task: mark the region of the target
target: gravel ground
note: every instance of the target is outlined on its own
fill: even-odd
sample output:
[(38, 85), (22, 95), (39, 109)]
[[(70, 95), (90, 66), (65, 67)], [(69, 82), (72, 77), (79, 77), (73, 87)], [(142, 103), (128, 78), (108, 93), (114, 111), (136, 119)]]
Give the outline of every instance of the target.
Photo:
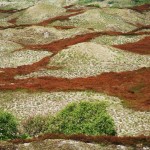
[[(53, 27), (49, 27), (35, 26), (30, 26), (32, 27), (27, 27), (23, 29), (12, 29), (0, 30), (0, 40), (14, 41), (15, 42), (26, 45), (43, 44), (52, 43), (50, 42), (56, 41), (62, 39), (74, 37), (74, 36), (84, 34), (91, 32), (90, 30), (81, 28), (77, 28), (66, 30), (58, 30)], [(25, 36), (22, 36), (23, 35)]]
[(123, 44), (136, 42), (142, 39), (148, 35), (136, 36), (111, 36), (103, 35), (105, 36), (101, 36), (96, 38), (90, 41), (98, 44), (111, 45), (118, 45)]
[(52, 53), (44, 51), (39, 51), (25, 50), (25, 51), (23, 50), (21, 51), (17, 51), (6, 55), (2, 55), (4, 56), (0, 59), (0, 68), (15, 68), (19, 66), (25, 65), (29, 65), (39, 61), (45, 57), (48, 56), (52, 55)]
[(87, 92), (55, 92), (51, 93), (41, 92), (30, 93), (23, 91), (18, 91), (14, 92), (8, 91), (10, 92), (0, 92), (0, 101), (1, 105), (0, 108), (2, 108), (11, 112), (18, 118), (21, 120), (27, 119), (34, 116), (39, 115), (45, 115), (49, 114), (54, 115), (61, 110), (68, 104), (72, 102), (85, 100), (94, 101), (96, 100), (101, 101), (105, 101), (108, 105), (107, 110), (110, 115), (114, 120), (116, 128), (117, 134), (120, 136), (134, 136), (143, 134), (146, 135), (150, 135), (150, 112), (146, 112), (134, 111), (134, 110), (123, 107), (120, 99), (115, 97), (109, 96), (102, 94), (89, 91)]
[[(126, 21), (119, 16), (115, 15), (112, 15), (108, 14), (101, 9), (90, 9), (85, 12), (85, 13), (70, 17), (70, 19), (66, 21), (60, 22), (62, 21), (57, 21), (51, 24), (51, 26), (56, 25), (64, 25), (80, 27), (85, 28), (94, 28), (94, 30), (101, 31), (111, 30), (118, 31), (126, 32), (132, 30), (136, 28), (135, 26), (130, 24), (126, 23)], [(111, 21), (111, 25), (110, 23)]]
[(21, 45), (10, 41), (0, 40), (0, 56), (3, 57), (4, 55), (11, 54), (13, 51), (23, 48)]
[(51, 66), (59, 66), (59, 65), (64, 67), (64, 69), (56, 70), (48, 70), (44, 69), (27, 75), (20, 76), (16, 76), (17, 79), (29, 78), (30, 77), (51, 76), (67, 78), (86, 77), (91, 76), (95, 76), (104, 72), (112, 72), (110, 71), (118, 72), (125, 71), (134, 70), (138, 69), (142, 67), (150, 67), (150, 56), (137, 54), (123, 51), (107, 46), (93, 43), (91, 42), (88, 42), (84, 43), (80, 43), (63, 50), (56, 55), (52, 58), (49, 64)]
[(19, 17), (17, 20), (17, 23), (18, 25), (23, 24), (31, 24), (38, 23), (47, 19), (62, 15), (66, 11), (65, 9), (61, 7), (62, 8), (52, 5), (49, 3), (44, 2), (44, 3), (41, 2), (29, 8), (21, 15)]

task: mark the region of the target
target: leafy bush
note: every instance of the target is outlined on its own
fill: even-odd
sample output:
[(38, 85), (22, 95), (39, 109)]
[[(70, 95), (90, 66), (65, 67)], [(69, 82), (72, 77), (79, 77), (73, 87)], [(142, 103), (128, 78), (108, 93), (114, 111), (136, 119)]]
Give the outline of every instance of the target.
[(17, 121), (14, 116), (10, 113), (6, 112), (2, 110), (0, 110), (0, 140), (3, 140), (12, 139), (16, 137), (17, 137), (17, 131), (18, 133), (17, 129), (17, 125), (18, 125)]
[(48, 121), (50, 118), (51, 117), (39, 116), (34, 116), (36, 117), (32, 117), (25, 121), (23, 124), (24, 129), (26, 134), (29, 134), (30, 136), (34, 136), (39, 134), (42, 133), (47, 130), (48, 122)]
[(101, 102), (82, 102), (78, 103), (73, 103), (69, 105), (63, 110), (59, 113), (53, 119), (49, 121), (49, 124), (47, 132), (54, 133), (74, 134), (79, 134), (81, 133), (89, 135), (115, 135), (116, 133), (113, 120), (111, 118), (107, 113), (106, 108), (106, 104)]

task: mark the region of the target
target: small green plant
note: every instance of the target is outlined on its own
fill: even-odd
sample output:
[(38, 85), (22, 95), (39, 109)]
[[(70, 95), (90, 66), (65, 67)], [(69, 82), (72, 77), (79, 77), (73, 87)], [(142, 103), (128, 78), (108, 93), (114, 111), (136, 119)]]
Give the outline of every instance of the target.
[(78, 134), (97, 135), (115, 135), (116, 133), (114, 123), (112, 119), (108, 114), (106, 110), (106, 104), (101, 102), (88, 102), (84, 101), (86, 102), (74, 103), (73, 103), (69, 105), (63, 110), (56, 115), (53, 119), (49, 121), (49, 124), (47, 132), (55, 133), (74, 134)]
[(32, 117), (27, 120), (23, 123), (23, 128), (24, 126), (25, 133), (31, 136), (34, 136), (39, 134), (42, 133), (47, 130), (48, 122), (49, 118), (50, 119), (49, 115), (48, 117), (42, 116), (39, 115), (39, 116)]
[(15, 118), (12, 114), (2, 110), (0, 110), (0, 140), (4, 140), (16, 138), (17, 136), (17, 131), (18, 133), (17, 126), (18, 124), (16, 119)]

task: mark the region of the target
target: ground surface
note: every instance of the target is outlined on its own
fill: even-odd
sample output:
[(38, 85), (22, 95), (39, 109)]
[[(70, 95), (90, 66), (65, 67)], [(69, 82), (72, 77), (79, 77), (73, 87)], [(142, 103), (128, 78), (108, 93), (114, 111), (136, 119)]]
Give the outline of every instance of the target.
[[(50, 114), (54, 115), (68, 104), (72, 102), (85, 100), (90, 101), (98, 100), (99, 101), (106, 101), (108, 104), (107, 110), (110, 116), (113, 118), (118, 136), (139, 136), (141, 135), (150, 136), (150, 17), (149, 5), (145, 5), (141, 7), (128, 7), (128, 2), (124, 0), (124, 8), (116, 6), (110, 8), (106, 2), (102, 2), (101, 7), (96, 3), (89, 5), (70, 5), (73, 3), (62, 1), (56, 3), (53, 1), (44, 1), (40, 2), (36, 0), (29, 2), (26, 1), (22, 4), (16, 0), (11, 2), (7, 2), (2, 0), (0, 8), (0, 104), (0, 108), (7, 110), (19, 118), (20, 122), (36, 115), (45, 115)], [(80, 143), (80, 142), (57, 140), (42, 141), (38, 149), (42, 149), (40, 146), (44, 145), (48, 149), (52, 149), (58, 147), (57, 149), (88, 149), (92, 150), (103, 149), (133, 149), (130, 147), (125, 147), (113, 145), (108, 146)], [(33, 143), (25, 145), (20, 145), (16, 148), (20, 150), (36, 149), (37, 144)], [(48, 142), (53, 143), (50, 148)]]

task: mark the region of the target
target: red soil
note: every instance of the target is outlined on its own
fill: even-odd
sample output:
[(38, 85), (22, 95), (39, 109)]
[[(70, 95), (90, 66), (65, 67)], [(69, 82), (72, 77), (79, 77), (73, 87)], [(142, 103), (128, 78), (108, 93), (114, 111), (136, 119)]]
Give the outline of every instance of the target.
[(18, 12), (23, 10), (0, 10), (0, 13), (13, 13)]
[(7, 22), (14, 24), (15, 26), (17, 18), (15, 18), (10, 20)]
[(55, 41), (51, 43), (43, 45), (30, 45), (26, 46), (26, 48), (36, 50), (41, 49), (43, 50), (50, 51), (56, 54), (57, 53), (63, 49), (67, 48), (69, 46), (79, 43), (85, 42), (90, 40), (101, 35), (103, 33), (99, 32), (101, 33), (97, 32), (93, 32), (95, 33), (89, 33), (81, 35), (78, 35), (72, 38), (60, 39), (62, 40)]
[(131, 8), (129, 8), (138, 12), (143, 13), (145, 11), (149, 11), (150, 9), (150, 4), (143, 4), (145, 5), (135, 6)]
[(33, 65), (28, 65), (20, 66), (16, 68), (4, 68), (2, 69), (1, 67), (0, 71), (4, 71), (1, 73), (0, 74), (0, 82), (5, 81), (6, 83), (6, 81), (10, 82), (10, 80), (13, 80), (14, 76), (17, 75), (28, 74), (32, 72), (36, 71), (43, 68), (46, 68), (46, 66), (49, 62), (51, 57), (49, 56), (44, 58), (38, 62), (31, 64)]
[(31, 139), (17, 139), (9, 141), (10, 142), (14, 144), (18, 144), (27, 143), (36, 142), (48, 139), (60, 139), (73, 140), (80, 141), (88, 143), (101, 143), (112, 144), (119, 145), (134, 146), (134, 147), (138, 145), (138, 144), (142, 144), (144, 146), (150, 146), (150, 137), (148, 136), (143, 136), (131, 137), (123, 136), (125, 137), (109, 136), (91, 136), (82, 134), (76, 135), (72, 135), (56, 134), (46, 134), (44, 135), (40, 135), (42, 136), (35, 137)]
[(82, 8), (80, 9), (67, 9), (67, 12), (78, 12), (86, 10)]
[(69, 18), (69, 17), (78, 15), (84, 13), (84, 11), (77, 11), (76, 13), (68, 14), (67, 15), (59, 16), (45, 20), (44, 21), (37, 24), (35, 25), (39, 25), (46, 26), (48, 24), (58, 20), (63, 21), (64, 20), (68, 20)]
[(144, 29), (150, 29), (150, 25), (141, 25), (140, 23), (139, 27), (129, 32), (127, 32), (127, 34), (132, 33), (134, 33), (140, 31)]
[(61, 21), (70, 19), (69, 18), (69, 17), (78, 15), (83, 13), (86, 11), (80, 11), (80, 10), (74, 13), (68, 14), (61, 16), (53, 17), (55, 18), (50, 18), (39, 23), (35, 24), (29, 24), (17, 25), (15, 24), (16, 22), (17, 18), (13, 19), (7, 22), (13, 23), (14, 23), (14, 24), (6, 27), (2, 26), (0, 26), (0, 29), (17, 28), (20, 27), (26, 27), (36, 25), (45, 26), (55, 21), (60, 20)]
[(25, 10), (29, 8), (30, 7), (18, 10), (17, 9), (7, 10), (0, 9), (0, 13), (11, 13), (9, 14), (13, 13), (20, 12)]
[[(0, 90), (14, 90), (20, 88), (32, 90), (36, 91), (37, 90), (50, 91), (48, 92), (60, 91), (81, 90), (93, 90), (97, 92), (103, 92), (107, 94), (119, 97), (124, 99), (125, 102), (133, 108), (139, 110), (150, 110), (150, 68), (144, 68), (135, 71), (131, 71), (116, 73), (112, 72), (108, 73), (104, 73), (100, 75), (86, 78), (82, 78), (68, 79), (64, 78), (48, 77), (31, 78), (25, 79), (15, 80), (0, 86)], [(10, 72), (9, 75), (10, 77)]]
[(77, 28), (74, 26), (52, 26), (55, 27), (57, 29), (63, 30), (66, 29), (64, 30), (70, 29)]
[(67, 9), (72, 7), (76, 5), (70, 5), (63, 7)]
[[(41, 49), (52, 52), (56, 54), (57, 53), (61, 50), (67, 48), (69, 46), (74, 45), (78, 43), (86, 42), (92, 40), (92, 39), (102, 35), (107, 35), (111, 36), (124, 35), (124, 36), (129, 35), (140, 35), (144, 32), (133, 33), (135, 32), (131, 33), (132, 32), (128, 33), (116, 32), (111, 31), (108, 31), (104, 32), (94, 32), (81, 35), (77, 35), (77, 36), (70, 38), (63, 39), (56, 41), (53, 42), (48, 44), (40, 45), (27, 45), (26, 48), (28, 49), (39, 50)], [(150, 45), (150, 38), (148, 37), (147, 37), (142, 40), (138, 42), (131, 44), (124, 44), (126, 47), (125, 51), (126, 50), (141, 54), (148, 54), (150, 53), (149, 49)], [(119, 48), (124, 50), (124, 47), (121, 45), (114, 45), (114, 47)], [(135, 45), (137, 44), (138, 46)]]
[(113, 47), (128, 51), (129, 51), (141, 54), (150, 54), (150, 36), (148, 36), (143, 39), (133, 43), (128, 43), (120, 45), (113, 45)]

